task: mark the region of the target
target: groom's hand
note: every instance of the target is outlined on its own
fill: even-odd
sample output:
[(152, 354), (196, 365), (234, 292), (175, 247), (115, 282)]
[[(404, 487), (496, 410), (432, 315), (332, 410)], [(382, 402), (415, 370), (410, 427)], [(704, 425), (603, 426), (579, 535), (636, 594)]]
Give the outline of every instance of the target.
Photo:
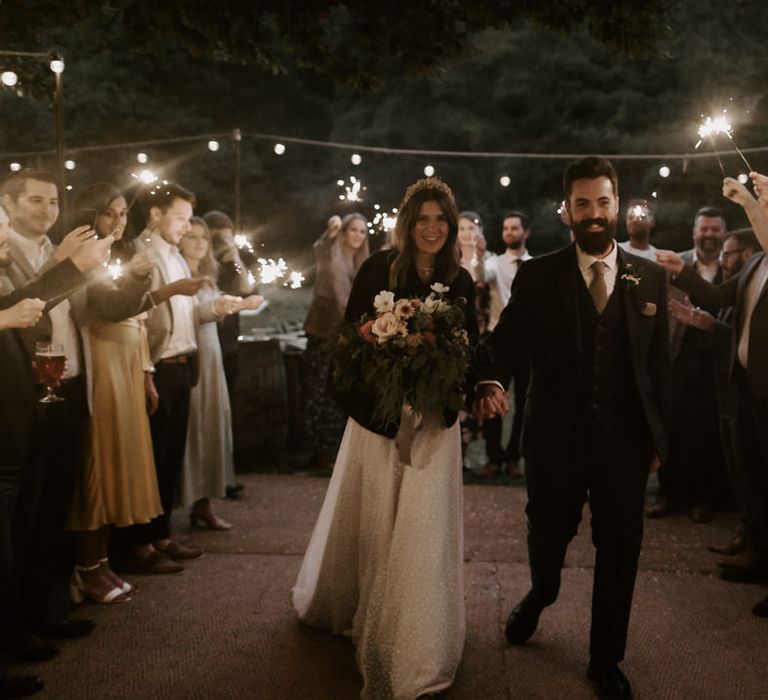
[(499, 385), (491, 383), (484, 383), (478, 385), (476, 389), (476, 397), (473, 406), (473, 411), (477, 418), (488, 419), (498, 416), (504, 416), (509, 410), (508, 394)]
[(658, 471), (661, 465), (660, 459), (657, 453), (654, 452), (650, 463), (649, 470), (650, 474), (654, 473)]

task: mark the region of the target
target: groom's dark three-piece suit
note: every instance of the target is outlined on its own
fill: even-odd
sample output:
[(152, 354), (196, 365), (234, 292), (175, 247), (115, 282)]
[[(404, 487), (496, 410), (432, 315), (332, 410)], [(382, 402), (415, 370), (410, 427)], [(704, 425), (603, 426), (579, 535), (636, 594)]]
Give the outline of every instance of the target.
[(480, 369), (477, 380), (496, 380), (506, 388), (519, 353), (530, 358), (531, 375), (523, 426), (522, 453), (526, 462), (528, 541), (532, 583), (531, 596), (541, 608), (554, 602), (559, 592), (561, 571), (568, 543), (576, 533), (585, 501), (589, 501), (592, 517), (592, 537), (596, 548), (590, 648), (591, 658), (610, 663), (623, 658), (642, 535), (646, 481), (654, 452), (663, 460), (667, 454), (666, 428), (669, 367), (666, 278), (662, 267), (618, 249), (616, 284), (600, 314), (579, 268), (576, 247), (574, 243), (566, 249), (524, 263), (513, 282), (511, 298), (489, 340), (490, 362)]

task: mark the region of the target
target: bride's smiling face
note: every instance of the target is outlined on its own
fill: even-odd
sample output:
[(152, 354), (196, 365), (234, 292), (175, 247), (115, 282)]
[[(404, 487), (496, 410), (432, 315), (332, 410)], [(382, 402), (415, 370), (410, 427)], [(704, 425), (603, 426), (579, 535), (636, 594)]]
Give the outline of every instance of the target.
[(416, 250), (420, 253), (427, 255), (436, 255), (444, 246), (449, 234), (449, 226), (448, 219), (437, 201), (427, 201), (422, 203), (411, 234)]

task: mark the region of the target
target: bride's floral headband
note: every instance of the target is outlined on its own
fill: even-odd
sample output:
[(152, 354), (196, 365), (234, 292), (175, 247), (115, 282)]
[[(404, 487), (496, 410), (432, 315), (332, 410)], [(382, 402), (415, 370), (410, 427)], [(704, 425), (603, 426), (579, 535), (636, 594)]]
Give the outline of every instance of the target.
[(431, 190), (436, 190), (441, 192), (454, 201), (454, 195), (452, 190), (447, 184), (437, 177), (426, 177), (418, 180), (407, 188), (405, 195), (400, 207), (400, 211), (405, 207), (413, 196), (420, 191)]

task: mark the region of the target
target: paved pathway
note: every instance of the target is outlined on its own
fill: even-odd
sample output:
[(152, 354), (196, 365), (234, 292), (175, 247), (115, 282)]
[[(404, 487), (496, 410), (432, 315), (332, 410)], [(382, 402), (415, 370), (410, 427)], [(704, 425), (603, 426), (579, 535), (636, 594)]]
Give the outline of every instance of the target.
[[(237, 525), (230, 533), (192, 532), (192, 541), (205, 547), (208, 553), (177, 576), (135, 578), (141, 589), (130, 603), (112, 606), (85, 605), (81, 613), (96, 619), (99, 627), (90, 637), (65, 644), (57, 660), (32, 668), (45, 677), (47, 688), (39, 697), (61, 699), (172, 699), (344, 700), (358, 697), (361, 685), (350, 641), (297, 624), (288, 597), (327, 484), (327, 479), (291, 474), (250, 474), (242, 477), (247, 489), (243, 500), (218, 504), (221, 513)], [(705, 543), (728, 538), (736, 519), (732, 514), (707, 525), (695, 525), (682, 516), (648, 522), (625, 668), (639, 699), (768, 698), (768, 621), (752, 617), (750, 607), (766, 593), (758, 586), (725, 584), (716, 577), (716, 558), (705, 551)], [(453, 687), (443, 696), (450, 700), (566, 698), (576, 700), (594, 697), (585, 680), (593, 557), (587, 516), (569, 552), (560, 600), (543, 614), (539, 630), (527, 646), (512, 649), (503, 640), (503, 624), (510, 609), (528, 588), (522, 486), (465, 485), (467, 636), (464, 658)]]

